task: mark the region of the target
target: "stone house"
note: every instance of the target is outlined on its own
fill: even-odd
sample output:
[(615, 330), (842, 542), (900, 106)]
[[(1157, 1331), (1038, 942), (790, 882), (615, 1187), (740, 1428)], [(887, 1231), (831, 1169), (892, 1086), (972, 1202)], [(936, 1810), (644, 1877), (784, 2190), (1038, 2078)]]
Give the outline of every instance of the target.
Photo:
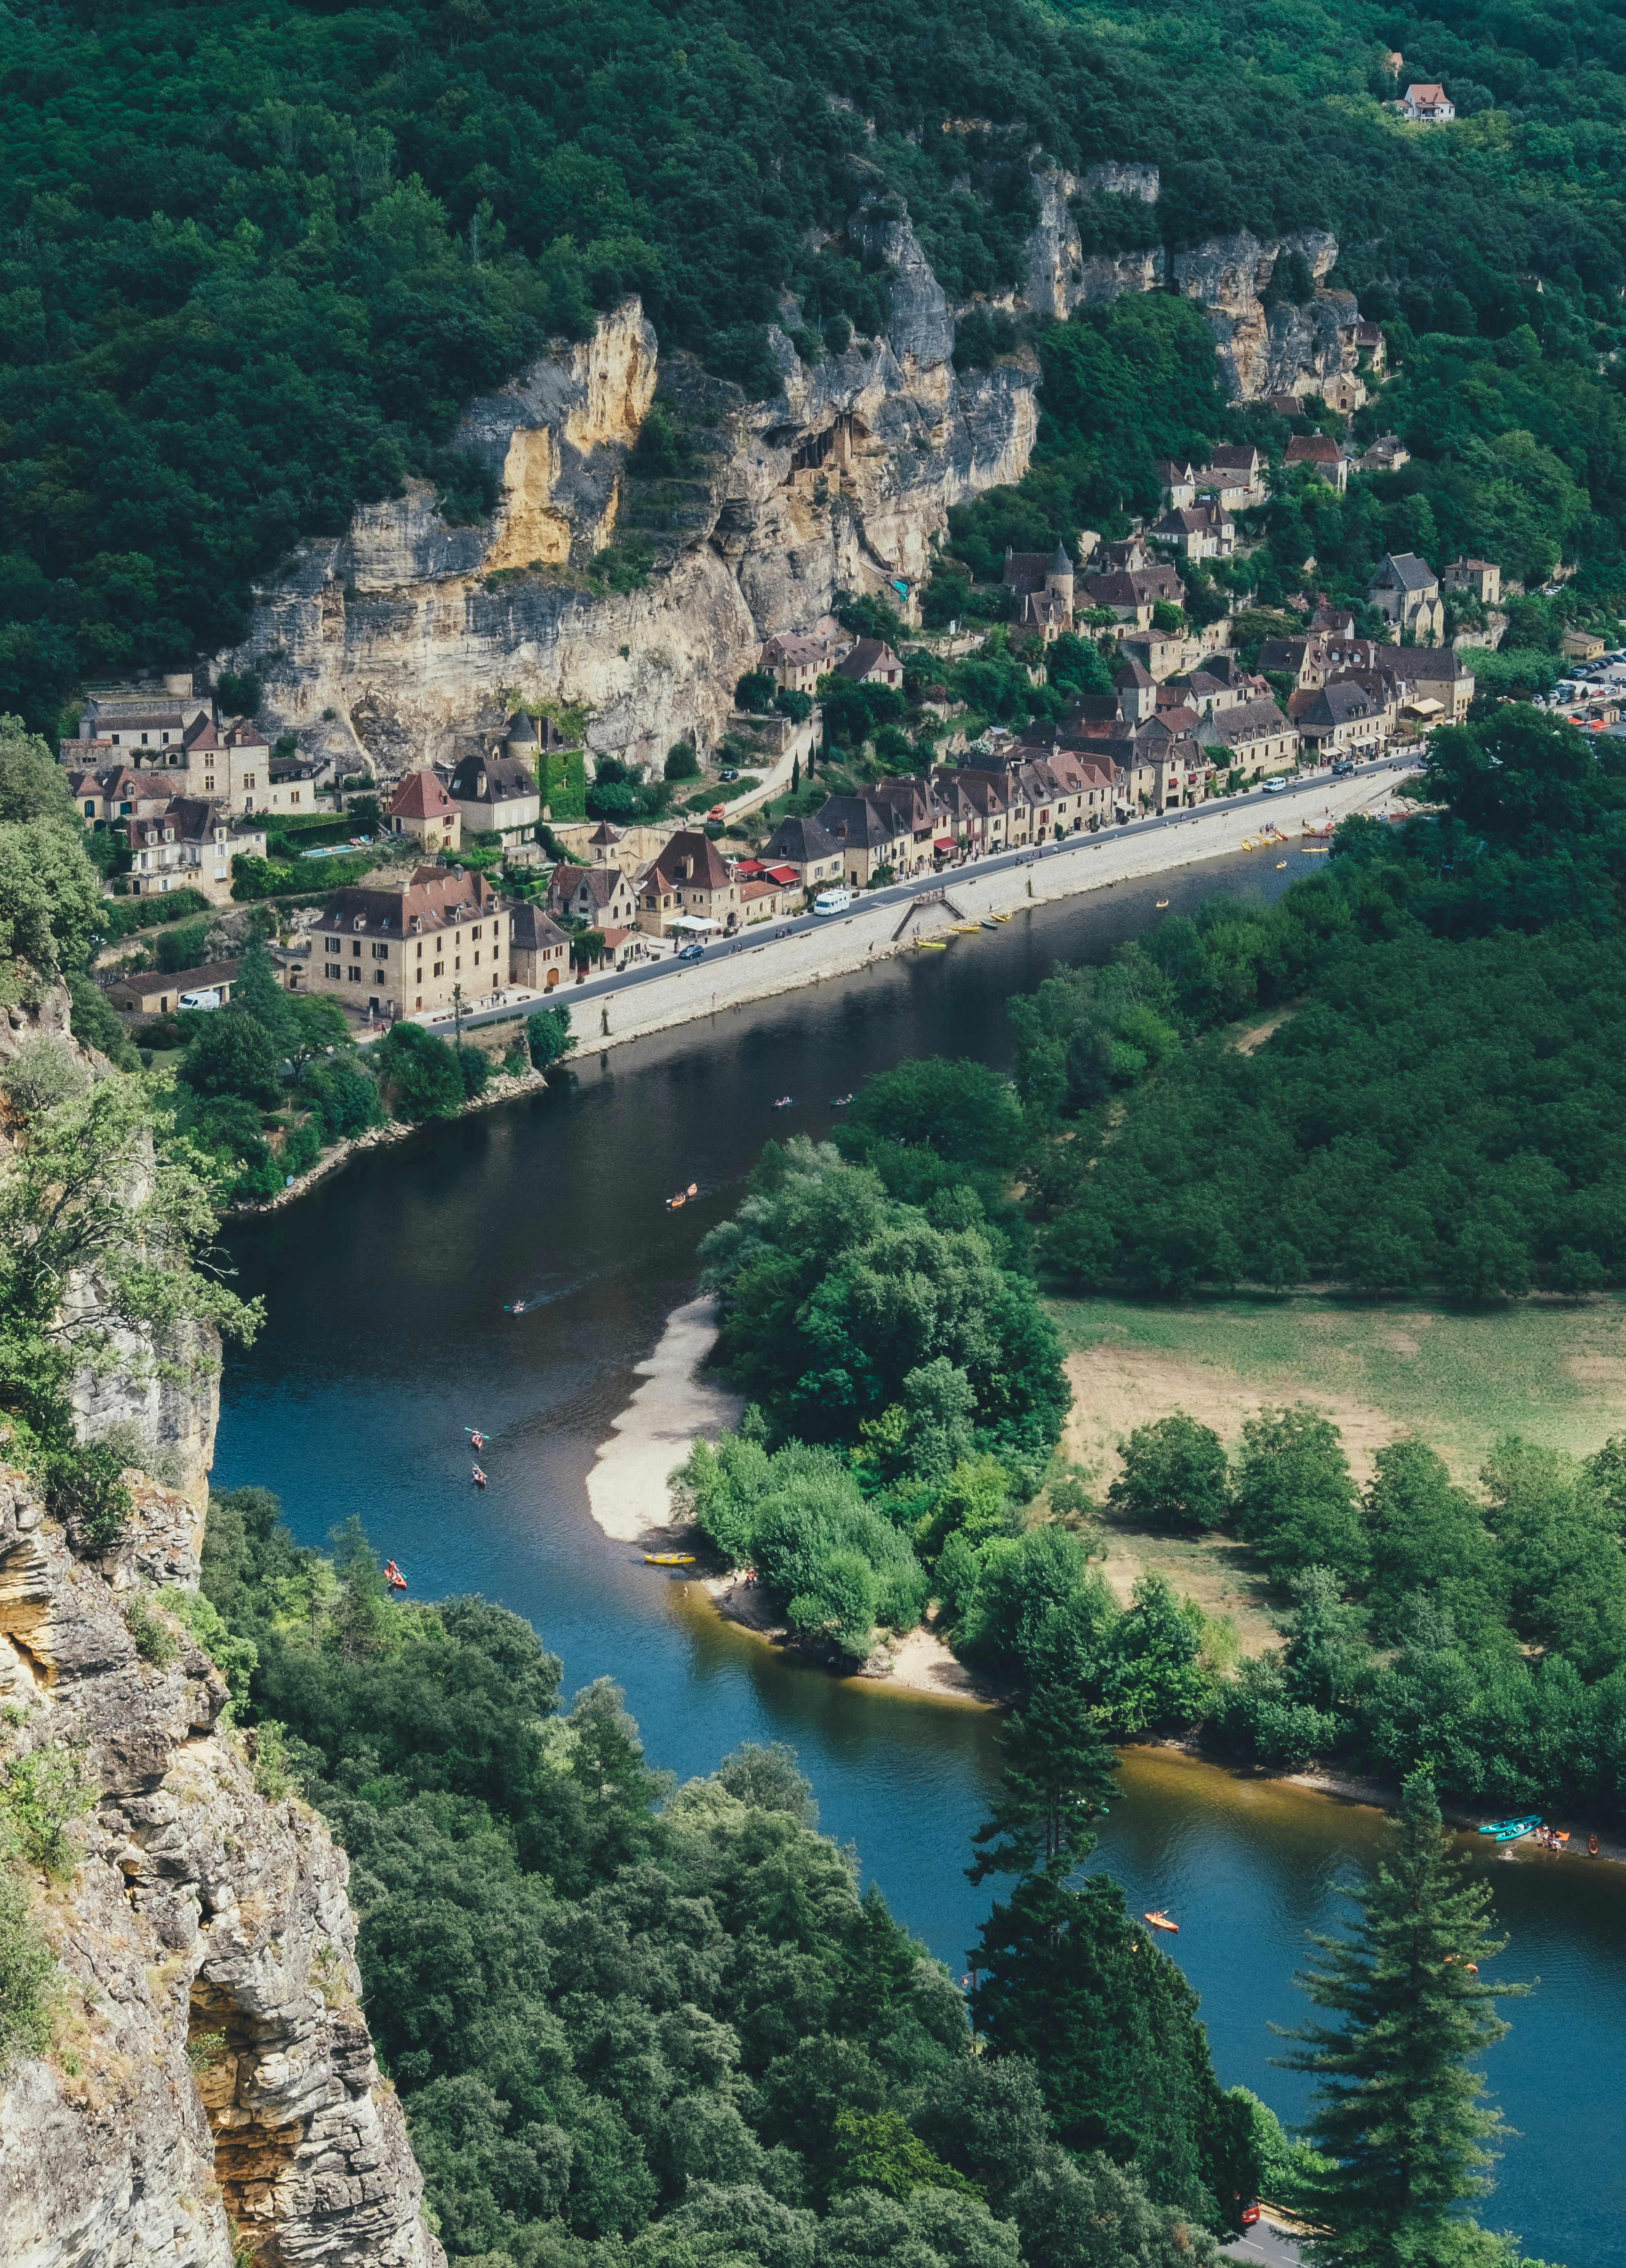
[(1501, 600), (1501, 571), (1499, 563), (1463, 556), (1448, 563), (1441, 575), (1445, 588), (1472, 595), (1484, 608), (1498, 607)]
[(133, 972), (121, 976), (106, 988), (108, 1004), (121, 1012), (151, 1016), (173, 1013), (183, 994), (209, 990), (218, 990), (223, 1006), (229, 999), (241, 964), (235, 959), (175, 972)]
[(1395, 433), (1380, 436), (1355, 461), (1354, 469), (1362, 473), (1372, 474), (1396, 471), (1410, 461), (1409, 453)]
[(266, 831), (248, 818), (232, 819), (222, 804), (179, 796), (145, 815), (129, 817), (116, 823), (129, 844), (132, 864), (129, 880), (132, 895), (158, 895), (178, 887), (195, 888), (214, 904), (230, 902), (233, 856), (265, 857), (267, 849)]
[(408, 882), (342, 888), (328, 900), (315, 926), (305, 989), (335, 998), (358, 1012), (391, 1019), (449, 1008), (458, 988), (470, 1003), (507, 982), (513, 909), (499, 897), (485, 877), (438, 864), (418, 866)]
[(1119, 622), (1144, 631), (1151, 627), (1153, 605), (1160, 602), (1181, 606), (1186, 593), (1176, 571), (1171, 565), (1159, 564), (1138, 570), (1093, 575), (1084, 579), (1084, 602), (1086, 608), (1109, 610)]
[(1004, 586), (1018, 594), (1021, 601), (1018, 620), (1019, 627), (1040, 630), (1047, 644), (1074, 626), (1074, 563), (1059, 542), (1052, 555), (1019, 554), (1007, 546), (1002, 578)]
[(842, 879), (849, 887), (864, 888), (882, 867), (900, 875), (914, 872), (916, 856), (912, 812), (878, 794), (832, 797), (818, 814), (819, 824), (836, 843), (842, 858)]
[(513, 847), (533, 836), (541, 814), (541, 798), (533, 771), (518, 757), (475, 753), (464, 756), (452, 771), (446, 788), (459, 812), (463, 829), (471, 836), (495, 831), (506, 847)]
[(640, 931), (658, 936), (681, 933), (700, 924), (713, 924), (725, 932), (738, 928), (740, 917), (739, 886), (727, 863), (707, 836), (697, 830), (682, 830), (676, 834), (637, 878), (633, 918)]
[(1340, 445), (1327, 435), (1296, 436), (1289, 441), (1284, 456), (1285, 468), (1289, 470), (1306, 465), (1312, 467), (1319, 479), (1343, 493), (1347, 486), (1348, 465)]
[[(195, 694), (191, 674), (166, 675), (161, 688), (107, 688), (88, 695), (78, 721), (77, 736), (81, 741), (105, 742), (129, 761), (146, 763), (158, 760), (158, 753), (180, 745), (185, 731), (199, 718), (211, 715), (211, 699)], [(136, 748), (147, 753), (136, 759), (129, 753)]]
[(902, 663), (888, 645), (881, 641), (860, 637), (835, 666), (833, 673), (856, 684), (874, 683), (901, 688), (902, 682)]
[(1188, 733), (1169, 738), (1159, 745), (1137, 746), (1139, 761), (1151, 768), (1151, 807), (1157, 812), (1189, 807), (1207, 799), (1215, 769), (1214, 761), (1205, 754), (1197, 739)]
[(1208, 490), (1228, 509), (1247, 509), (1267, 502), (1266, 460), (1254, 445), (1219, 446), (1211, 452), (1210, 465), (1199, 470), (1196, 480), (1198, 496)]
[(1419, 644), (1438, 640), (1444, 634), (1445, 624), (1438, 578), (1427, 563), (1414, 554), (1385, 555), (1367, 585), (1369, 602), (1393, 625), (1396, 641), (1409, 631)]
[(1217, 501), (1206, 500), (1199, 504), (1172, 509), (1149, 530), (1153, 540), (1169, 544), (1192, 560), (1230, 556), (1235, 549), (1235, 523), (1230, 512)]
[(99, 770), (81, 770), (69, 766), (68, 786), (88, 828), (94, 831), (112, 827), (116, 830), (120, 821), (138, 816), (146, 817), (163, 810), (173, 800), (177, 786), (166, 776), (113, 763)]
[(1387, 742), (1388, 729), (1384, 703), (1355, 679), (1340, 676), (1312, 692), (1295, 696), (1292, 705), (1293, 719), (1303, 740), (1322, 760), (1344, 756), (1365, 758), (1376, 755)]
[(1412, 122), (1433, 124), (1449, 122), (1456, 117), (1454, 107), (1442, 85), (1435, 83), (1414, 83), (1408, 87), (1398, 106), (1402, 114)]
[(1475, 688), (1475, 675), (1464, 657), (1448, 647), (1407, 652), (1403, 666), (1420, 699), (1438, 701), (1446, 721), (1461, 724), (1466, 718)]
[(1252, 777), (1288, 769), (1298, 761), (1299, 733), (1272, 697), (1253, 699), (1207, 718), (1201, 726), (1203, 746), (1219, 746), (1226, 750), (1232, 767)]
[(509, 957), (509, 983), (515, 986), (551, 992), (568, 976), (570, 938), (536, 903), (526, 901), (514, 905), (510, 912)]
[(1189, 461), (1180, 463), (1174, 460), (1159, 460), (1154, 466), (1154, 473), (1172, 510), (1180, 510), (1195, 503), (1198, 477), (1196, 469)]
[(387, 808), (387, 820), (392, 833), (415, 837), (429, 850), (456, 850), (460, 845), (461, 814), (432, 768), (425, 767), (409, 773), (396, 788)]
[(820, 676), (832, 668), (837, 654), (831, 640), (814, 634), (780, 634), (768, 638), (761, 651), (756, 666), (772, 675), (778, 688), (813, 695)]
[(764, 868), (784, 867), (794, 870), (799, 888), (811, 893), (840, 878), (842, 869), (842, 848), (816, 818), (786, 818), (781, 820), (760, 855)]
[(544, 909), (551, 916), (563, 914), (585, 922), (591, 927), (600, 930), (612, 926), (632, 927), (638, 918), (638, 895), (631, 880), (618, 865), (583, 867), (561, 864), (553, 870)]

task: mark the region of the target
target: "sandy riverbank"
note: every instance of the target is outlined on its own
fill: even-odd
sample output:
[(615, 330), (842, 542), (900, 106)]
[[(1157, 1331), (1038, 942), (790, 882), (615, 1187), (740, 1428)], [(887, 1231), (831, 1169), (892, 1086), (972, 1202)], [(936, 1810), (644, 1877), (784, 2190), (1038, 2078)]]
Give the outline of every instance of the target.
[(636, 1368), (643, 1381), (614, 1423), (586, 1479), (590, 1510), (604, 1533), (617, 1540), (669, 1548), (673, 1508), (668, 1476), (686, 1458), (697, 1438), (714, 1441), (725, 1427), (738, 1422), (743, 1399), (703, 1367), (717, 1337), (715, 1302), (703, 1296), (673, 1311), (653, 1352)]
[[(860, 1669), (845, 1673), (865, 1683), (889, 1685), (981, 1707), (997, 1705), (1001, 1695), (955, 1657), (945, 1642), (933, 1631), (923, 1626), (904, 1634), (879, 1633), (877, 1647)], [(701, 1583), (718, 1614), (768, 1644), (797, 1653), (805, 1652), (763, 1590), (731, 1572), (702, 1577)]]

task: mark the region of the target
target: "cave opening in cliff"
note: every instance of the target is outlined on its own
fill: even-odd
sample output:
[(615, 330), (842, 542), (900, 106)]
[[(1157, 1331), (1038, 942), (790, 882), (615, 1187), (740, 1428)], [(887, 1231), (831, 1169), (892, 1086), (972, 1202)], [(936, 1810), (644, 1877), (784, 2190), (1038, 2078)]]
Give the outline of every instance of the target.
[(276, 2045), (228, 1993), (200, 1978), (194, 1983), (190, 1996), (186, 2052), (213, 2139), (216, 2180), (234, 2232), (237, 2257), (252, 2258), (257, 2268), (287, 2268), (279, 2238), (278, 2191), (293, 2169), (304, 2128), (301, 2120), (268, 2124), (264, 2116), (268, 2097), (257, 2082), (260, 2063)]

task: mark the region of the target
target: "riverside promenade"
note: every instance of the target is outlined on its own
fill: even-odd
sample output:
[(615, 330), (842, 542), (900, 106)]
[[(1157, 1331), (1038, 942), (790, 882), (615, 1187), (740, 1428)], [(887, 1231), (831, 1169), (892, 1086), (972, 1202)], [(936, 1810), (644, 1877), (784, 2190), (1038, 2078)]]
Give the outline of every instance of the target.
[[(856, 895), (850, 911), (838, 917), (802, 916), (710, 943), (698, 961), (662, 960), (555, 990), (547, 1005), (568, 1008), (579, 1049), (601, 1049), (852, 971), (949, 932), (956, 922), (978, 920), (1167, 872), (1240, 850), (1251, 840), (1262, 859), (1271, 852), (1260, 830), (1278, 828), (1289, 840), (1274, 850), (1311, 872), (1318, 858), (1302, 850), (1303, 832), (1359, 812), (1381, 816), (1400, 806), (1393, 795), (1409, 763), (1387, 759), (1340, 779), (1314, 772), (1274, 794), (1260, 791), (1055, 843), (981, 858), (942, 872)], [(528, 1012), (540, 1000), (527, 995), (525, 1003), (464, 1013), (464, 1030)], [(426, 1022), (436, 1031), (452, 1030), (450, 1016)]]

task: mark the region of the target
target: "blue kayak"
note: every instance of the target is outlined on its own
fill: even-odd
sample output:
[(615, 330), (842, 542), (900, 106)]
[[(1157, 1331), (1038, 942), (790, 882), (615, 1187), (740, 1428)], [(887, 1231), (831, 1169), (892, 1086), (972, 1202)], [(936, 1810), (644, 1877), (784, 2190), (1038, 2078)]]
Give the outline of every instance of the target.
[(1499, 1841), (1510, 1841), (1524, 1837), (1543, 1823), (1540, 1815), (1531, 1815), (1494, 1822), (1482, 1828), (1479, 1831)]

